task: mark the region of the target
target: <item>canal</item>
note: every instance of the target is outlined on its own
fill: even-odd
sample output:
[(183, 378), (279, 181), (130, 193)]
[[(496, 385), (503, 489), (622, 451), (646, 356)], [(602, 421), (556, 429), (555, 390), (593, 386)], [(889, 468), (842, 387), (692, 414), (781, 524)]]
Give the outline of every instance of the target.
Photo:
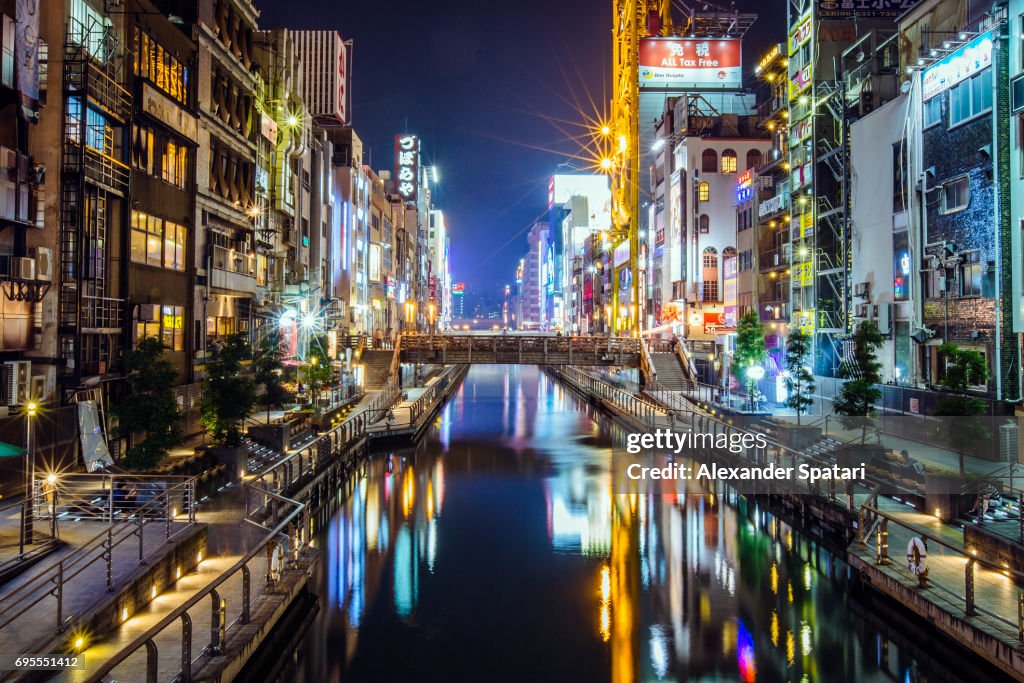
[(344, 493), (336, 513), (320, 530), (321, 563), (313, 582), (320, 606), (294, 651), (270, 656), (278, 681), (456, 681), (511, 680), (610, 681), (692, 680), (723, 681), (984, 681), (988, 676), (893, 615), (850, 596), (856, 582), (845, 565), (748, 500), (732, 494), (616, 495), (612, 485), (611, 450), (620, 429), (534, 367), (476, 366), (416, 449), (374, 455)]

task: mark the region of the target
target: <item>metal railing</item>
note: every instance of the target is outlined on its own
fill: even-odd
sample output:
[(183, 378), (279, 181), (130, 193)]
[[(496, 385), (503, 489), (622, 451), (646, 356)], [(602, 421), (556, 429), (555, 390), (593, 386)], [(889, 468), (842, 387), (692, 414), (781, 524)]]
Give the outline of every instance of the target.
[[(274, 555), (285, 534), (289, 557), (280, 569), (294, 565), (309, 543), (309, 525), (306, 518), (306, 505), (266, 490), (259, 492), (268, 500), (274, 525), (260, 541), (241, 558), (214, 580), (103, 663), (87, 680), (91, 683), (107, 680), (117, 667), (141, 650), (146, 650), (146, 683), (156, 683), (159, 677), (157, 637), (180, 621), (181, 633), (180, 642), (176, 649), (181, 652), (181, 667), (174, 680), (187, 682), (192, 680), (193, 666), (205, 656), (216, 656), (222, 653), (230, 629), (243, 627), (251, 621), (253, 602), (276, 585), (278, 579)], [(196, 658), (192, 657), (193, 643), (192, 618), (188, 612), (208, 599), (211, 617), (209, 639)], [(252, 563), (265, 565), (265, 580), (254, 596), (252, 589)], [(227, 600), (231, 597), (224, 583), (240, 572), (242, 576), (241, 586), (236, 600)], [(237, 616), (229, 620), (229, 605), (237, 605)], [(291, 509), (282, 519), (279, 513), (282, 505)], [(257, 488), (247, 483), (245, 488)], [(261, 528), (267, 528), (248, 519)]]
[[(156, 683), (158, 676), (158, 650), (155, 639), (177, 622), (181, 622), (181, 668), (174, 680), (191, 681), (194, 664), (204, 656), (221, 654), (230, 630), (250, 623), (253, 601), (276, 584), (272, 557), (282, 535), (287, 531), (288, 563), (293, 566), (310, 542), (308, 510), (304, 504), (287, 496), (366, 437), (369, 411), (356, 414), (304, 446), (286, 455), (245, 484), (245, 505), (246, 521), (269, 530), (259, 543), (216, 579), (104, 663), (87, 681), (95, 683), (104, 680), (121, 664), (142, 649), (146, 649), (147, 683)], [(196, 658), (192, 658), (192, 620), (188, 612), (209, 598), (212, 618), (209, 641)], [(254, 595), (252, 589), (252, 564), (262, 559), (266, 568), (264, 585)], [(241, 589), (235, 601), (229, 601), (222, 588), (227, 580), (241, 572)], [(237, 616), (230, 621), (228, 617), (229, 604), (237, 605)], [(267, 518), (269, 526), (258, 521)]]
[[(659, 405), (609, 384), (576, 368), (568, 367), (549, 367), (550, 371), (583, 393), (610, 402), (619, 410), (627, 413), (647, 428), (654, 428), (658, 417), (670, 417), (669, 426), (679, 420), (681, 426), (688, 421), (695, 432), (711, 436), (712, 442), (718, 442), (719, 435), (725, 435), (724, 442), (732, 442), (732, 434), (750, 434), (750, 424), (736, 424), (732, 418), (710, 415), (690, 406), (675, 410)], [(780, 444), (768, 434), (764, 434), (764, 446), (754, 446), (732, 455), (753, 465), (797, 468), (801, 465), (829, 468), (836, 463), (813, 454), (796, 451)], [(835, 479), (813, 481), (796, 478), (788, 482), (792, 493), (819, 496), (833, 502), (845, 499), (844, 505), (849, 509), (853, 509), (852, 493), (838, 490)], [(882, 483), (869, 474), (866, 480), (873, 486)]]
[[(1024, 574), (1008, 567), (991, 562), (970, 549), (950, 542), (923, 527), (900, 520), (894, 515), (881, 510), (874, 503), (875, 497), (870, 497), (860, 508), (857, 542), (861, 551), (874, 550), (875, 564), (888, 566), (903, 579), (916, 582), (927, 600), (927, 591), (931, 591), (945, 603), (958, 606), (966, 617), (972, 617), (1002, 631), (1015, 634), (1019, 642), (1024, 643), (1024, 592), (1016, 587), (1024, 584)], [(889, 552), (890, 540), (894, 530), (900, 530), (906, 535), (928, 541), (927, 560), (928, 573), (923, 575), (912, 570), (909, 562), (894, 561)], [(1011, 592), (1017, 598), (1007, 608), (1015, 611), (1012, 619), (987, 609), (980, 604), (976, 595), (979, 588), (991, 590), (1004, 597)], [(1016, 585), (1008, 590), (1009, 581)], [(950, 574), (957, 577), (955, 581), (949, 579)]]
[(147, 511), (149, 520), (166, 521), (176, 519), (179, 513), (191, 509), (195, 500), (194, 479), (188, 476), (85, 473), (56, 475), (52, 482), (46, 478), (37, 478), (34, 482), (34, 496), (48, 499), (46, 509), (38, 509), (33, 516), (37, 519), (88, 519), (101, 520), (111, 523), (117, 518), (130, 516), (153, 500), (163, 500), (163, 505)]
[(256, 255), (227, 248), (219, 245), (213, 245), (212, 250), (213, 258), (212, 267), (222, 270), (252, 277), (255, 277), (255, 256)]
[(124, 300), (120, 299), (87, 295), (83, 294), (81, 298), (81, 326), (85, 328), (108, 329), (122, 328)]
[(557, 354), (560, 360), (583, 363), (596, 362), (612, 363), (635, 362), (635, 358), (640, 352), (640, 340), (631, 337), (526, 335), (469, 335), (448, 334), (444, 335), (409, 335), (402, 341), (402, 350), (408, 362), (409, 358), (452, 363), (479, 362), (506, 362), (543, 363)]
[[(161, 523), (164, 529), (163, 541), (167, 542), (188, 530), (195, 524), (195, 477), (190, 477), (167, 488), (159, 495), (125, 513), (124, 517), (108, 522), (104, 530), (80, 546), (56, 563), (36, 573), (32, 578), (0, 597), (0, 631), (17, 627), (16, 621), (28, 612), (33, 611), (33, 620), (42, 603), (52, 597), (55, 601), (54, 633), (62, 632), (75, 614), (65, 614), (64, 595), (69, 583), (97, 562), (105, 563), (105, 589), (113, 590), (114, 574), (125, 565), (136, 566), (144, 563), (147, 557), (159, 548), (153, 548), (147, 553), (145, 545), (145, 527)], [(180, 511), (183, 515), (181, 527), (173, 526), (171, 516), (166, 513), (168, 501), (180, 494), (188, 501), (187, 506)], [(123, 554), (115, 554), (114, 550), (135, 538), (138, 543), (138, 552), (129, 559)]]

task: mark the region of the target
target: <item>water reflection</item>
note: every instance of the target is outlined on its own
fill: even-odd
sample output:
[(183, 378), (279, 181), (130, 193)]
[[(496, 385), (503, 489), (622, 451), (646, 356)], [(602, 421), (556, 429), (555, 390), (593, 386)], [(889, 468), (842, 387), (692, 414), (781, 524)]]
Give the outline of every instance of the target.
[(616, 428), (533, 368), (476, 367), (418, 449), (375, 456), (345, 492), (340, 509), (324, 533), (324, 558), (318, 578), (321, 610), (284, 678), (305, 681), (378, 680), (726, 680), (731, 681), (958, 680), (958, 669), (909, 652), (913, 643), (894, 642), (884, 625), (873, 624), (847, 595), (851, 580), (846, 567), (753, 502), (724, 490), (709, 492), (681, 489), (669, 495), (615, 494), (612, 487), (610, 445), (619, 435)]

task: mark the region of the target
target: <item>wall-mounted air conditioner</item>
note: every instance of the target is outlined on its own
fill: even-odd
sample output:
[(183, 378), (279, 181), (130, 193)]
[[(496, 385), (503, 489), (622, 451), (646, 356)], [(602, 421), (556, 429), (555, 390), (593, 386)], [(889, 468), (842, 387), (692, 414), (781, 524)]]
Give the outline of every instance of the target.
[(35, 259), (26, 257), (11, 257), (11, 276), (13, 279), (28, 280), (35, 280)]
[(854, 285), (854, 296), (864, 298), (868, 298), (870, 290), (870, 282), (861, 282)]
[(52, 249), (45, 247), (36, 247), (29, 250), (31, 256), (35, 262), (35, 279), (42, 281), (52, 281), (53, 275), (53, 254)]
[(6, 361), (0, 368), (0, 402), (9, 406), (22, 404), (29, 400), (31, 388), (31, 361)]

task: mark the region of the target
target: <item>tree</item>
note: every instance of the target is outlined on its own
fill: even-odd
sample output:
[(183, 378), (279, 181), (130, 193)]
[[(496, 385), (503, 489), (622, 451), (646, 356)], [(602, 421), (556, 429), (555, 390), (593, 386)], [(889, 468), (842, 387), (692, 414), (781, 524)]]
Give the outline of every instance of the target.
[(256, 388), (252, 378), (243, 372), (243, 361), (250, 357), (250, 348), (244, 334), (233, 334), (215, 347), (207, 365), (207, 372), (201, 404), (201, 423), (219, 446), (236, 447), (242, 444), (242, 429), (244, 422), (256, 404)]
[(261, 338), (259, 346), (253, 365), (255, 382), (264, 387), (263, 401), (266, 406), (269, 424), (270, 411), (272, 406), (280, 406), (288, 400), (290, 395), (283, 385), (282, 376), (283, 367), (282, 359), (280, 328), (276, 325), (271, 324), (268, 332)]
[(755, 310), (749, 310), (740, 318), (737, 327), (732, 371), (743, 385), (747, 386), (748, 394), (752, 395), (755, 382), (748, 374), (749, 369), (760, 364), (767, 354), (765, 346), (764, 329), (758, 314)]
[(811, 335), (797, 326), (792, 331), (787, 341), (786, 352), (786, 360), (787, 374), (784, 381), (788, 393), (787, 406), (795, 410), (797, 414), (797, 424), (800, 425), (802, 413), (813, 404), (813, 393), (815, 389), (815, 384), (812, 373), (808, 367), (808, 360), (811, 350)]
[[(141, 470), (152, 469), (175, 446), (184, 440), (183, 416), (173, 392), (178, 372), (164, 356), (165, 347), (160, 339), (149, 336), (139, 341), (135, 349), (127, 352), (124, 361), (127, 383), (127, 392), (112, 410), (117, 419), (116, 437), (127, 439), (129, 446), (123, 462), (130, 468)], [(134, 438), (143, 433), (143, 439), (136, 443)]]
[(868, 423), (867, 418), (875, 414), (875, 404), (881, 396), (881, 391), (877, 386), (881, 380), (881, 366), (876, 357), (877, 351), (883, 340), (875, 324), (869, 321), (862, 321), (853, 334), (854, 349), (852, 365), (843, 365), (840, 376), (847, 379), (833, 405), (834, 412), (841, 416), (841, 422), (846, 429), (860, 427), (862, 431), (862, 444), (866, 439)]
[(938, 349), (940, 354), (945, 360), (945, 371), (940, 382), (941, 386), (953, 393), (944, 396), (937, 402), (935, 416), (965, 418), (945, 421), (949, 440), (959, 455), (959, 467), (961, 476), (965, 474), (964, 455), (969, 446), (980, 444), (992, 436), (981, 417), (988, 410), (985, 402), (967, 393), (970, 386), (985, 384), (989, 378), (989, 371), (984, 356), (977, 351), (961, 348), (950, 342), (944, 342)]
[(326, 338), (324, 334), (310, 339), (306, 360), (302, 368), (301, 373), (303, 380), (308, 386), (313, 405), (316, 406), (318, 397), (324, 386), (329, 384), (333, 378), (333, 371), (326, 353)]

